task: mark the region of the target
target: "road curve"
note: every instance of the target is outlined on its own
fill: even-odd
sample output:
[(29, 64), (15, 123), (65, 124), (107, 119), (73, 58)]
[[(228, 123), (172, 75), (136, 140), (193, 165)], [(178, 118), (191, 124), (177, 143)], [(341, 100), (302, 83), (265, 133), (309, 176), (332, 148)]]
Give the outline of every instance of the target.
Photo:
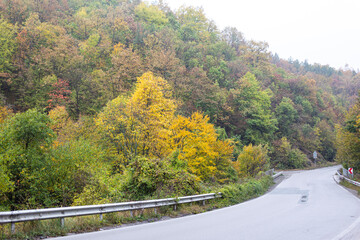
[[(360, 222), (360, 200), (343, 188), (335, 183), (333, 176), (337, 167), (331, 167), (315, 170), (295, 172), (277, 186), (273, 191), (259, 198), (237, 205), (201, 214), (152, 223), (90, 233), (81, 234), (58, 238), (72, 240), (84, 239), (88, 240), (95, 239), (113, 239), (136, 240), (142, 239), (153, 240), (192, 240), (202, 240), (222, 239), (226, 240), (253, 239), (266, 239), (287, 240), (306, 239), (317, 240), (346, 239), (353, 230)], [(360, 239), (360, 235), (350, 237), (352, 239)]]

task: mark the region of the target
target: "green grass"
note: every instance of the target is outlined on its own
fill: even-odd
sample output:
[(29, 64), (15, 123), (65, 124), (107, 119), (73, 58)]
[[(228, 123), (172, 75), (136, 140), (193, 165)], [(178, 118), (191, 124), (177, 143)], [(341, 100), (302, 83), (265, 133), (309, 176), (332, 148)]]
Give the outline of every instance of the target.
[(348, 182), (344, 180), (343, 180), (339, 183), (342, 185), (347, 188), (357, 191), (358, 196), (360, 196), (360, 187), (359, 187)]

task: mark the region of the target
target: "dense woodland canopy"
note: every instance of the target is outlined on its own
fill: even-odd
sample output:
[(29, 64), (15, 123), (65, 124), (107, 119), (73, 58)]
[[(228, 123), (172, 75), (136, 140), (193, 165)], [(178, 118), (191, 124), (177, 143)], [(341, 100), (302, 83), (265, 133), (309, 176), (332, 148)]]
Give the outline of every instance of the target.
[[(337, 70), (328, 66), (283, 59), (269, 52), (267, 43), (246, 40), (240, 31), (232, 27), (220, 30), (213, 21), (207, 19), (202, 8), (184, 6), (173, 12), (162, 0), (155, 5), (136, 0), (0, 0), (0, 210), (54, 206), (63, 206), (191, 194), (207, 191), (213, 186), (235, 182), (248, 177), (253, 177), (270, 167), (285, 168), (301, 168), (312, 164), (312, 153), (316, 150), (321, 161), (334, 161), (336, 154), (336, 125), (341, 124), (350, 105), (357, 102), (360, 74), (350, 69)], [(354, 107), (348, 115), (347, 128), (338, 127), (339, 140), (355, 143), (345, 138), (345, 130), (355, 135), (359, 131), (358, 107)], [(340, 153), (346, 154), (347, 150), (341, 149)]]

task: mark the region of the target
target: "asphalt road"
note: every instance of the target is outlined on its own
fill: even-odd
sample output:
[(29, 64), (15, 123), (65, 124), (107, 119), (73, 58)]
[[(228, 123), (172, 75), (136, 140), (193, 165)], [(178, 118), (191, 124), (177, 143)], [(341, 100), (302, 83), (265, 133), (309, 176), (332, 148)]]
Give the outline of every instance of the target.
[(293, 172), (271, 192), (259, 198), (237, 205), (201, 214), (157, 222), (97, 232), (74, 235), (58, 239), (112, 239), (135, 240), (143, 239), (150, 240), (188, 240), (192, 239), (203, 240), (259, 239), (294, 240), (299, 239), (303, 240), (360, 239), (360, 200), (345, 189), (335, 183), (333, 176), (337, 167), (331, 167), (316, 170)]

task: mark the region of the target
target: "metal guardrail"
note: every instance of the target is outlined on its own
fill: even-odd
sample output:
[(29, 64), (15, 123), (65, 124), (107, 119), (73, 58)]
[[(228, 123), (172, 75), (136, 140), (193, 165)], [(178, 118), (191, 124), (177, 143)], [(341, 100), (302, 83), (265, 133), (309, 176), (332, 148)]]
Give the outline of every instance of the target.
[(342, 175), (339, 170), (335, 173), (339, 175), (340, 179), (342, 179), (356, 186), (360, 187), (360, 183), (350, 179)]
[(273, 168), (265, 172), (265, 174), (273, 177), (273, 179), (275, 179), (284, 174), (282, 173), (284, 172), (280, 172), (275, 174), (275, 169)]
[(156, 212), (156, 207), (169, 206), (173, 205), (176, 211), (176, 205), (186, 203), (203, 201), (203, 206), (206, 200), (223, 197), (221, 193), (210, 193), (207, 194), (188, 196), (176, 198), (170, 198), (154, 200), (139, 201), (118, 203), (97, 205), (53, 208), (43, 209), (0, 212), (0, 224), (11, 223), (11, 231), (15, 233), (15, 223), (29, 221), (50, 219), (59, 218), (61, 219), (61, 225), (64, 226), (65, 220), (66, 217), (70, 217), (90, 215), (100, 215), (100, 220), (102, 220), (102, 214), (107, 213), (125, 211), (131, 211), (131, 216), (133, 210), (140, 210), (148, 208), (155, 208), (155, 214)]
[(283, 172), (280, 172), (272, 176), (273, 178), (274, 179), (275, 179), (281, 176), (282, 174), (283, 176)]
[[(205, 205), (205, 201), (208, 200), (222, 197), (222, 192), (217, 193), (213, 193), (189, 196), (175, 198), (171, 198), (152, 200), (117, 203), (109, 204), (93, 205), (83, 206), (67, 207), (53, 208), (29, 210), (10, 211), (4, 212), (0, 212), (0, 224), (4, 224), (11, 223), (11, 232), (15, 233), (15, 223), (30, 221), (51, 219), (60, 218), (61, 226), (64, 226), (66, 217), (70, 217), (92, 215), (99, 215), (101, 221), (103, 218), (103, 214), (113, 212), (130, 211), (131, 216), (133, 210), (140, 210), (150, 208), (154, 208), (156, 214), (156, 208), (164, 206), (169, 206), (173, 205), (175, 211), (177, 205), (180, 204), (203, 201), (203, 205)], [(274, 180), (283, 174), (283, 172), (280, 172), (272, 176)]]

